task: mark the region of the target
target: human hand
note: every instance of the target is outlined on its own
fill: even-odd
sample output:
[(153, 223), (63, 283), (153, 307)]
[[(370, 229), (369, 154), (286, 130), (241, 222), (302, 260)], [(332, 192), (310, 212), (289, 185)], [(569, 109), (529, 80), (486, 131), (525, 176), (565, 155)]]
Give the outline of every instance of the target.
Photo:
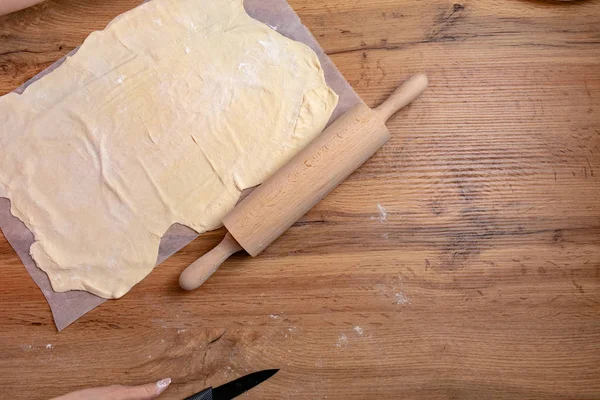
[(9, 13), (23, 9), (38, 3), (43, 0), (0, 0), (0, 15), (8, 14)]
[(150, 400), (158, 398), (167, 388), (171, 384), (171, 379), (167, 378), (154, 383), (137, 386), (126, 386), (116, 385), (105, 387), (101, 387), (86, 389), (71, 393), (52, 399), (53, 400)]

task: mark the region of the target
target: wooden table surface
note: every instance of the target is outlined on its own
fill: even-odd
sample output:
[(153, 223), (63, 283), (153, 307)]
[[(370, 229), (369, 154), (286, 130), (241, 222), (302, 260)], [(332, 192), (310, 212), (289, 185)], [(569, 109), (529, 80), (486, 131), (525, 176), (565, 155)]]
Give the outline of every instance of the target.
[[(408, 74), (426, 72), (432, 85), (423, 97), (388, 122), (393, 138), (381, 151), (257, 259), (239, 255), (227, 262), (204, 287), (190, 294), (177, 289), (179, 271), (221, 240), (222, 230), (203, 235), (162, 265), (121, 300), (106, 302), (58, 335), (46, 302), (4, 237), (0, 238), (0, 399), (45, 399), (82, 387), (115, 383), (136, 384), (169, 376), (175, 382), (161, 399), (179, 399), (209, 384), (217, 385), (258, 368), (281, 368), (277, 375), (246, 395), (252, 399), (516, 399), (600, 399), (600, 1), (552, 2), (521, 0), (291, 0), (292, 6), (368, 105), (376, 105)], [(83, 41), (91, 31), (102, 28), (115, 16), (135, 6), (138, 0), (52, 0), (25, 11), (0, 18), (0, 94), (9, 92)]]

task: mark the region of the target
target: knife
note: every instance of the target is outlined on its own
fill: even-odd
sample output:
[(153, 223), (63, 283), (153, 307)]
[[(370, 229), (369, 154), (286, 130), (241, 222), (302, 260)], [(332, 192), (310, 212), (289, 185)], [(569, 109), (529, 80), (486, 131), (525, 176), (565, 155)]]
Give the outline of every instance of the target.
[(185, 400), (230, 400), (246, 392), (269, 378), (279, 371), (279, 369), (270, 369), (252, 373), (213, 389), (212, 386), (184, 399)]

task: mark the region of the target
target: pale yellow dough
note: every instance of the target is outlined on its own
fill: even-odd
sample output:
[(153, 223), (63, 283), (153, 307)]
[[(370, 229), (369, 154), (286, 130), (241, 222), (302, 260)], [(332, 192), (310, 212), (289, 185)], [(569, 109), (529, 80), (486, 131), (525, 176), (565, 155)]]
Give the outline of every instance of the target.
[(316, 54), (306, 46), (286, 38), (245, 14), (241, 0), (152, 0), (118, 17), (103, 31), (91, 33), (79, 50), (56, 70), (29, 86), (22, 95), (9, 94), (0, 98), (0, 196), (10, 198), (13, 212), (34, 234), (36, 240), (29, 251), (39, 267), (47, 273), (55, 291), (85, 290), (106, 298), (119, 298), (149, 273), (156, 262), (160, 238), (173, 223), (186, 225), (201, 233), (219, 227), (225, 214), (234, 207), (243, 189), (260, 184), (322, 131), (337, 103), (337, 96), (326, 84)]

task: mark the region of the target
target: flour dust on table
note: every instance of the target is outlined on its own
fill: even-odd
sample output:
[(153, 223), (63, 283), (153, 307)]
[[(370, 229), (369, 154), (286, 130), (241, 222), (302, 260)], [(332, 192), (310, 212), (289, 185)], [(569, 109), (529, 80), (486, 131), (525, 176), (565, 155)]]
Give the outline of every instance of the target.
[(118, 17), (103, 31), (91, 33), (79, 50), (58, 68), (29, 86), (23, 94), (12, 93), (0, 98), (0, 195), (11, 199), (11, 210), (36, 236), (30, 251), (37, 265), (48, 274), (54, 291), (85, 290), (106, 298), (119, 298), (147, 275), (155, 265), (161, 236), (175, 222), (201, 232), (219, 227), (225, 214), (234, 207), (243, 189), (260, 184), (322, 131), (336, 106), (338, 97), (326, 84), (318, 58), (306, 45), (291, 40), (246, 15), (241, 0), (152, 0)]

